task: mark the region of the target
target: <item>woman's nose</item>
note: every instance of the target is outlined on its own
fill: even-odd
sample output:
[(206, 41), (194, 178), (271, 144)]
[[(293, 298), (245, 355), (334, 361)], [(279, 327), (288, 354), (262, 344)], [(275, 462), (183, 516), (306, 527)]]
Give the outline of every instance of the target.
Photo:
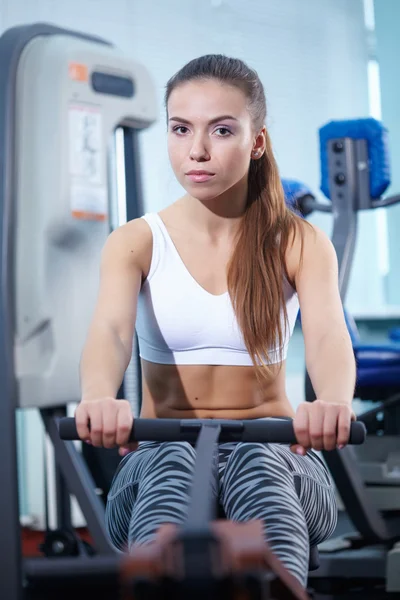
[(190, 152), (190, 158), (197, 161), (202, 160), (209, 160), (210, 156), (209, 152), (206, 145), (202, 139), (199, 138), (193, 142)]

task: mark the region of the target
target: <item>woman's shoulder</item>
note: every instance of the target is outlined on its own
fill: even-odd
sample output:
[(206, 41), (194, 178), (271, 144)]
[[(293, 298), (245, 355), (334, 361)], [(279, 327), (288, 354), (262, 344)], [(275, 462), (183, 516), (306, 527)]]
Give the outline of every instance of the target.
[(110, 235), (110, 237), (114, 237), (115, 241), (123, 245), (127, 245), (131, 246), (133, 245), (138, 248), (142, 247), (151, 242), (152, 234), (148, 223), (145, 218), (140, 217), (131, 220), (115, 229)]
[(145, 219), (141, 218), (131, 220), (115, 229), (109, 236), (105, 247), (105, 251), (114, 256), (116, 260), (120, 260), (125, 257), (128, 262), (140, 268), (144, 274), (150, 266), (152, 253), (152, 231)]
[(303, 264), (312, 262), (315, 257), (336, 257), (335, 249), (329, 237), (321, 228), (316, 225), (304, 220), (299, 220), (291, 234), (288, 243), (285, 256), (286, 260), (286, 266), (290, 279), (294, 281), (300, 268)]

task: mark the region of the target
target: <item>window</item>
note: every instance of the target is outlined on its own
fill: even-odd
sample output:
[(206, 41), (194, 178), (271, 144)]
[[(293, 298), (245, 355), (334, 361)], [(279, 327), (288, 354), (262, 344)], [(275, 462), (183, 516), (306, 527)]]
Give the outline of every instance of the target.
[[(378, 120), (382, 120), (381, 103), (380, 82), (379, 63), (376, 57), (375, 48), (375, 25), (374, 0), (364, 0), (364, 21), (367, 32), (369, 36), (369, 51), (370, 57), (368, 63), (368, 80), (369, 112), (370, 116)], [(379, 273), (381, 277), (387, 277), (390, 268), (389, 259), (388, 232), (387, 215), (387, 210), (383, 209), (376, 209), (376, 221), (378, 245), (377, 251), (378, 255), (378, 263)]]

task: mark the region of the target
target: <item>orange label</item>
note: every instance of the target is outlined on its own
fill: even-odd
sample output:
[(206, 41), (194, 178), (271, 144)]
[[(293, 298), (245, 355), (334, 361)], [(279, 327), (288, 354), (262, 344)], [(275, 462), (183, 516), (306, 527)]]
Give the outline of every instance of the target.
[(72, 214), (73, 218), (84, 220), (106, 221), (106, 215), (102, 214), (84, 211), (72, 211)]
[(86, 65), (78, 63), (70, 63), (69, 66), (69, 74), (70, 78), (76, 81), (80, 81), (84, 82), (88, 81), (88, 68)]

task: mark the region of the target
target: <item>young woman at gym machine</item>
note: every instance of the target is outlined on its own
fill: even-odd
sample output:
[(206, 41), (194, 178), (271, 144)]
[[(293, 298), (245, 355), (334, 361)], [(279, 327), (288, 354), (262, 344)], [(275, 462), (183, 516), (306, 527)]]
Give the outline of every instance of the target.
[[(81, 359), (82, 400), (75, 413), (79, 438), (108, 449), (118, 445), (123, 457), (109, 493), (106, 512), (108, 532), (113, 543), (119, 551), (153, 539), (161, 523), (180, 523), (184, 519), (195, 459), (195, 448), (187, 442), (144, 442), (134, 446), (126, 444), (133, 420), (129, 402), (115, 399), (131, 357), (135, 327), (138, 335), (143, 384), (141, 418), (257, 419), (276, 416), (292, 418), (298, 444), (291, 447), (282, 444), (224, 443), (219, 445), (219, 480), (215, 492), (228, 520), (263, 519), (268, 544), (292, 574), (305, 586), (308, 572), (309, 548), (328, 538), (335, 528), (337, 515), (333, 483), (323, 462), (314, 451), (344, 447), (348, 443), (356, 368), (339, 294), (336, 253), (325, 233), (300, 218), (286, 206), (278, 170), (266, 126), (266, 103), (263, 86), (256, 72), (239, 60), (219, 55), (207, 55), (191, 61), (168, 81), (165, 97), (169, 156), (173, 172), (187, 193), (160, 212), (149, 213), (118, 228), (109, 236), (102, 254), (99, 296)], [(300, 305), (308, 370), (317, 399), (312, 403), (303, 403), (294, 411), (285, 392), (285, 358)]]

